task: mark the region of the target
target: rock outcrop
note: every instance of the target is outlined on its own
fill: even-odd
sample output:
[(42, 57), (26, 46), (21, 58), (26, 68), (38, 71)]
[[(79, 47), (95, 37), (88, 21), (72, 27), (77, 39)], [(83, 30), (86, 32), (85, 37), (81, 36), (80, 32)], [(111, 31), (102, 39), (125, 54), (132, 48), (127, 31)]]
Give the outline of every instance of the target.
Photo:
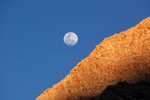
[(84, 97), (84, 100), (90, 100), (90, 98), (94, 97), (99, 96), (99, 94), (103, 92), (105, 88), (109, 85), (113, 85), (119, 82), (125, 81), (130, 83), (135, 82), (146, 77), (150, 77), (150, 17), (148, 17), (135, 26), (129, 29), (118, 34), (115, 34), (105, 39), (98, 45), (96, 47), (90, 55), (77, 64), (63, 80), (56, 84), (51, 88), (49, 88), (42, 93), (36, 100), (80, 100)]

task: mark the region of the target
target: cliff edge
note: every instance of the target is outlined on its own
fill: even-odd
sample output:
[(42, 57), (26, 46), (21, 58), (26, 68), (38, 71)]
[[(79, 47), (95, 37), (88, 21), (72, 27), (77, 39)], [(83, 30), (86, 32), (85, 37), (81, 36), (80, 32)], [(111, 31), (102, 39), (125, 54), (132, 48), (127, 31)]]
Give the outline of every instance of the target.
[(49, 88), (42, 93), (36, 100), (80, 100), (83, 98), (87, 98), (83, 100), (90, 100), (90, 98), (97, 96), (104, 91), (105, 88), (109, 85), (113, 85), (119, 82), (125, 81), (130, 83), (135, 82), (146, 77), (150, 77), (150, 17), (148, 17), (135, 26), (127, 30), (104, 39), (100, 44), (96, 46), (96, 47), (87, 58), (84, 59), (75, 66), (65, 78), (58, 83), (52, 86), (54, 87), (50, 88)]

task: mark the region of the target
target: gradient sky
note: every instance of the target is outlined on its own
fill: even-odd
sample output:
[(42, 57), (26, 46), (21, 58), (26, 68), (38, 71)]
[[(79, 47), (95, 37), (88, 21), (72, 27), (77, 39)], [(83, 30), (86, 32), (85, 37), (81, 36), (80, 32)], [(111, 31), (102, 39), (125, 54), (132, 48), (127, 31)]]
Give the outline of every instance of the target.
[[(83, 59), (88, 56), (95, 47), (98, 44), (105, 38), (114, 34), (125, 30), (135, 25), (145, 18), (150, 16), (150, 0), (0, 0), (0, 80), (0, 96), (1, 100), (33, 100), (43, 92), (44, 90), (63, 79), (76, 64)], [(79, 38), (78, 44), (72, 47), (65, 45), (63, 41), (63, 35), (68, 32), (76, 32)]]

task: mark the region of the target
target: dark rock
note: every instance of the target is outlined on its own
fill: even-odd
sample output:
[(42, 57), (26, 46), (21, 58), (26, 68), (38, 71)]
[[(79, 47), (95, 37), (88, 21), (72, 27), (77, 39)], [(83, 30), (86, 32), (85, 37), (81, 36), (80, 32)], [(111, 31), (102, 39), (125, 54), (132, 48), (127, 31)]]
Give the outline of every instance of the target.
[(105, 89), (101, 95), (97, 100), (150, 100), (150, 79), (144, 79), (146, 80), (142, 80), (137, 82), (133, 84), (130, 84), (126, 82), (120, 82), (117, 84), (113, 86), (109, 86)]

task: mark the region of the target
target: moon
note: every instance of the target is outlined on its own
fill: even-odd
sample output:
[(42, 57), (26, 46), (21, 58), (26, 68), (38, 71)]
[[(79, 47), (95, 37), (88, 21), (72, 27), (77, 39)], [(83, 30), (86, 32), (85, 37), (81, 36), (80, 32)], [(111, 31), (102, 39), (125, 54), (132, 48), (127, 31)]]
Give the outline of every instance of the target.
[(64, 43), (69, 46), (73, 46), (77, 44), (78, 40), (78, 37), (76, 33), (72, 32), (69, 32), (65, 34), (64, 37)]

